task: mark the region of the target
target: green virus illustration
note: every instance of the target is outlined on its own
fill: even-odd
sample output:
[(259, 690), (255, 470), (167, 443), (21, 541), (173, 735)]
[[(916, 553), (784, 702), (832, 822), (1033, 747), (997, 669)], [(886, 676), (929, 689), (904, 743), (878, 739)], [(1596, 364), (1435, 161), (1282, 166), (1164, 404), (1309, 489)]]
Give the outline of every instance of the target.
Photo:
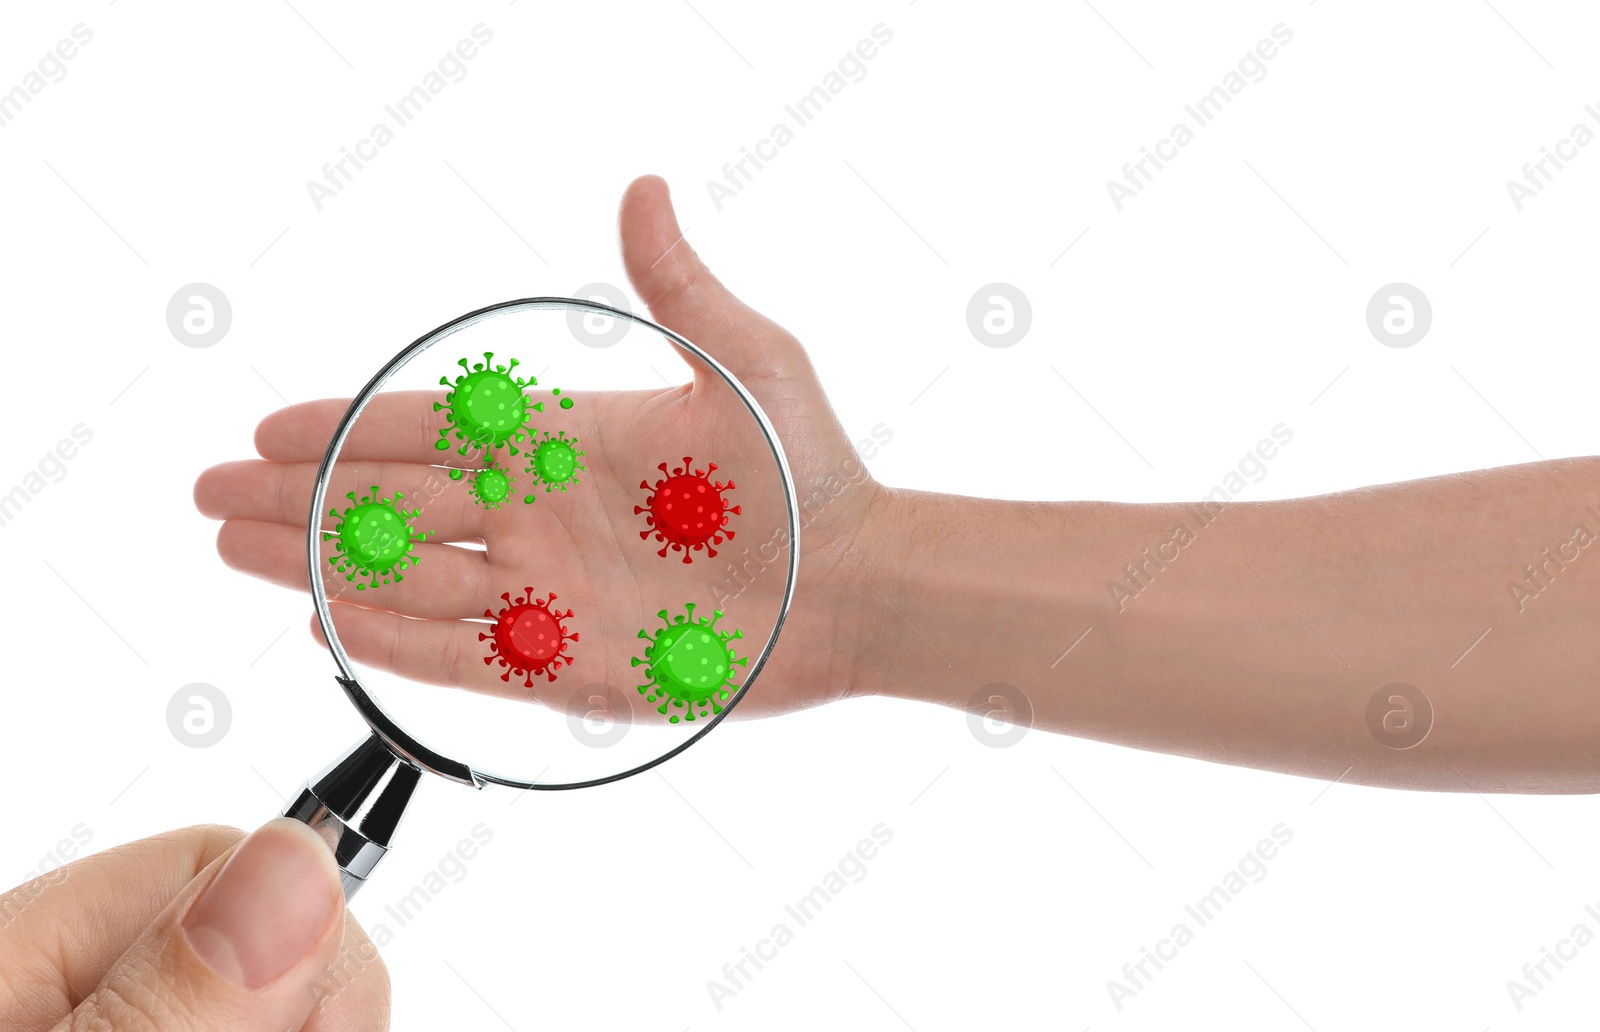
[(493, 365), (493, 352), (484, 352), (484, 362), (471, 364), (464, 357), (457, 362), (466, 371), (453, 380), (441, 376), (440, 384), (452, 387), (444, 403), (434, 403), (434, 411), (446, 410), (447, 426), (439, 430), (440, 438), (434, 445), (440, 450), (449, 450), (451, 433), (460, 441), (459, 454), (466, 455), (472, 447), (490, 448), (504, 446), (514, 455), (518, 453), (514, 442), (527, 438), (527, 423), (531, 411), (543, 412), (543, 402), (530, 402), (524, 389), (537, 383), (534, 377), (522, 378), (513, 373), (519, 362), (512, 358), (507, 365)]
[(420, 514), (418, 510), (400, 508), (404, 497), (398, 490), (391, 499), (381, 497), (375, 484), (369, 494), (358, 499), (353, 490), (346, 495), (354, 504), (341, 512), (336, 508), (329, 510), (329, 517), (340, 520), (334, 531), (323, 531), (323, 541), (335, 540), (336, 554), (328, 557), (329, 562), (352, 583), (359, 577), (371, 578), (369, 583), (357, 584), (357, 590), (403, 580), (401, 570), (420, 561), (414, 553), (415, 545), (425, 540), (431, 531), (414, 532), (409, 522)]
[[(536, 482), (544, 484), (547, 493), (557, 488), (565, 492), (569, 484), (577, 484), (576, 472), (588, 470), (581, 460), (585, 453), (579, 450), (577, 438), (569, 438), (563, 430), (557, 437), (546, 432), (532, 452), (526, 472), (532, 474)], [(523, 500), (530, 505), (537, 497), (531, 494)]]
[(492, 465), (477, 472), (473, 477), (469, 485), (469, 491), (475, 503), (490, 509), (498, 509), (505, 503), (512, 493), (513, 482), (511, 476), (503, 469)]
[(736, 685), (732, 678), (733, 665), (747, 666), (749, 659), (735, 656), (730, 642), (742, 637), (742, 632), (717, 629), (716, 622), (725, 614), (717, 609), (711, 619), (694, 619), (694, 603), (685, 603), (686, 613), (669, 620), (665, 609), (657, 613), (665, 626), (652, 633), (642, 629), (637, 636), (649, 642), (643, 658), (633, 657), (631, 662), (634, 667), (645, 665), (645, 675), (650, 682), (637, 688), (651, 703), (660, 702), (657, 711), (674, 723), (721, 712)]

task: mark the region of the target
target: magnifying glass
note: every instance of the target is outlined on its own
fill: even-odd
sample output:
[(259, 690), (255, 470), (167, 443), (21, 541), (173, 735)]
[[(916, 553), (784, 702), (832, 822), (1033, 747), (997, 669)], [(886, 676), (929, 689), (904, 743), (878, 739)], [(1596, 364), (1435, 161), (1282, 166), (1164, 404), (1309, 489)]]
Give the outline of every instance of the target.
[(283, 813), (316, 829), (334, 851), (349, 899), (383, 859), (424, 771), (466, 786), (552, 791), (595, 787), (649, 770), (703, 739), (749, 694), (776, 643), (792, 599), (798, 570), (799, 511), (790, 471), (773, 427), (754, 397), (729, 371), (688, 339), (624, 309), (578, 298), (538, 297), (493, 304), (443, 324), (398, 353), (355, 397), (336, 428), (316, 474), (306, 544), (310, 594), (340, 685), (371, 733), (308, 783)]

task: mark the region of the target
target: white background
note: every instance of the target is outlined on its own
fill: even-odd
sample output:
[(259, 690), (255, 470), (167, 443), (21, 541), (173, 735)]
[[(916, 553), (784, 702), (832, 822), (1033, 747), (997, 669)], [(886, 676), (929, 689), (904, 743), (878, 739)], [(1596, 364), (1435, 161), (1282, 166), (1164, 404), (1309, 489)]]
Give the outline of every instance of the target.
[[(0, 841), (0, 882), (20, 882), (79, 823), (98, 849), (192, 822), (256, 825), (359, 732), (305, 626), (307, 600), (224, 569), (189, 494), (202, 467), (249, 454), (255, 421), (287, 400), (346, 394), (401, 345), (448, 318), (492, 301), (624, 280), (613, 228), (621, 188), (643, 171), (668, 177), (691, 241), (729, 286), (805, 340), (851, 436), (893, 428), (871, 471), (888, 484), (1017, 498), (1198, 498), (1279, 421), (1296, 435), (1246, 497), (1260, 500), (1594, 451), (1593, 241), (1600, 147), (1589, 146), (1518, 212), (1504, 186), (1600, 103), (1595, 14), (1580, 3), (1238, 3), (1223, 14), (1186, 4), (865, 3), (458, 4), (428, 11), (297, 3), (9, 5), (0, 28), (0, 89), (10, 89), (80, 22), (95, 38), (0, 134), (7, 428), (0, 492), (11, 489), (79, 422), (94, 439), (0, 534), (5, 585), (7, 823)], [(1600, 903), (1592, 800), (1394, 793), (1214, 766), (1032, 732), (1013, 748), (986, 747), (958, 711), (874, 699), (725, 728), (660, 772), (598, 791), (524, 797), (427, 783), (390, 858), (354, 907), (370, 928), (479, 822), (494, 840), (389, 946), (398, 1028), (971, 1028), (1160, 1029), (1211, 1019), (1239, 1029), (1571, 1029), (1600, 1002), (1600, 946), (1590, 946), (1519, 1013), (1505, 985)], [(1254, 884), (1120, 1012), (1105, 988), (1279, 822), (1295, 836)], [(305, 188), (481, 21), (494, 42), (340, 194), (316, 211)], [(895, 836), (854, 883), (720, 1011), (706, 988), (879, 822)], [(1224, 112), (1119, 213), (1105, 189), (1281, 21), (1295, 36)], [(881, 21), (894, 41), (738, 195), (717, 210), (705, 189)], [(232, 700), (232, 729), (218, 746), (191, 750), (167, 731), (167, 700), (189, 682), (214, 683)], [(968, 298), (998, 280), (1030, 296), (1034, 324), (1014, 348), (982, 347), (966, 329)], [(1395, 280), (1426, 292), (1435, 320), (1418, 346), (1383, 347), (1365, 327), (1368, 298)], [(164, 320), (173, 291), (201, 280), (231, 298), (234, 325), (216, 347), (183, 347)], [(1070, 688), (1070, 661), (1030, 686)]]

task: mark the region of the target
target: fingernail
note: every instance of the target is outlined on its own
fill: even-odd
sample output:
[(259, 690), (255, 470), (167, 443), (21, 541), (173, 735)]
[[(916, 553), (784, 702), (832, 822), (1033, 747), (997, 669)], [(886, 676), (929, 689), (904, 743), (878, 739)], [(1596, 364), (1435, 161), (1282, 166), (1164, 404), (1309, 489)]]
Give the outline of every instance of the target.
[(197, 955), (207, 966), (226, 979), (249, 990), (259, 989), (285, 973), (310, 952), (343, 900), (337, 872), (327, 845), (301, 823), (279, 818), (267, 824), (244, 840), (190, 909), (182, 924)]

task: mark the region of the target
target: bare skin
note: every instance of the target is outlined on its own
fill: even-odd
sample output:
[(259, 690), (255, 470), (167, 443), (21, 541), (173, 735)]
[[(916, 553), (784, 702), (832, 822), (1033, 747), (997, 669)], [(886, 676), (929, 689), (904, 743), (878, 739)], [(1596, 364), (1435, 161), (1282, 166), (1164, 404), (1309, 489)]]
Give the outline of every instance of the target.
[[(1293, 500), (1213, 506), (1206, 526), (1199, 505), (1019, 504), (897, 491), (886, 509), (875, 583), (885, 598), (851, 689), (965, 706), (986, 681), (1021, 687), (1033, 703), (1035, 726), (1098, 740), (1309, 777), (1380, 786), (1447, 791), (1575, 793), (1600, 792), (1600, 642), (1593, 632), (1600, 604), (1600, 564), (1572, 540), (1580, 524), (1599, 531), (1600, 461), (1586, 458), (1521, 465)], [(1385, 743), (1406, 739), (1369, 728), (1368, 701), (1396, 681), (1419, 689), (1432, 704), (1432, 728), (1420, 743), (1402, 750)], [(1530, 598), (1515, 599), (1509, 585), (1529, 586), (1523, 568), (1563, 545), (1576, 557)], [(1131, 588), (1124, 567), (1144, 562), (1146, 548), (1156, 557)], [(1193, 532), (1190, 544), (1157, 550), (1181, 525)], [(985, 642), (982, 650), (931, 647), (923, 640)]]
[[(1600, 791), (1600, 702), (1593, 697), (1600, 650), (1591, 630), (1600, 614), (1600, 575), (1589, 571), (1574, 530), (1600, 530), (1600, 462), (1586, 457), (1489, 470), (1288, 501), (1201, 506), (1098, 502), (1016, 503), (892, 489), (862, 475), (806, 528), (796, 606), (768, 669), (738, 713), (773, 714), (852, 696), (878, 695), (982, 709), (988, 683), (1015, 685), (1030, 701), (1034, 726), (1097, 740), (1328, 780), (1449, 791), (1568, 793)], [(857, 460), (798, 341), (731, 295), (683, 240), (663, 182), (648, 176), (629, 186), (619, 217), (624, 264), (653, 317), (717, 356), (753, 391), (777, 427), (805, 499)], [(418, 680), (490, 692), (500, 683), (464, 645), (483, 609), (473, 578), (502, 583), (533, 572), (515, 537), (461, 514), (433, 548), (443, 565), (467, 571), (335, 609), (353, 657)], [(260, 459), (217, 466), (201, 475), (194, 494), (201, 512), (223, 521), (217, 548), (230, 567), (303, 591), (302, 542), (311, 475), (344, 400), (299, 405), (267, 417), (256, 434)], [(395, 403), (391, 428), (345, 450), (349, 458), (414, 464), (413, 479), (428, 476), (431, 397)], [(693, 386), (594, 398), (608, 419), (652, 419), (656, 432), (696, 433)], [(1369, 700), (1395, 682), (1415, 687), (1434, 710), (1428, 736), (1407, 749), (1368, 721)], [(1531, 600), (1511, 594), (1528, 564), (1545, 564), (1544, 586)], [(608, 555), (616, 591), (652, 574)], [(1127, 586), (1127, 565), (1146, 564), (1136, 593)], [(600, 481), (621, 484), (621, 471), (600, 468)], [(482, 553), (448, 541), (482, 541)]]
[(267, 986), (245, 991), (207, 964), (184, 929), (186, 917), (246, 836), (238, 829), (199, 825), (123, 845), (75, 862), (0, 895), (0, 1032), (41, 1032), (52, 1029), (161, 1029), (165, 1032), (199, 1032), (203, 1029), (228, 1028), (266, 1032), (382, 1032), (389, 1026), (390, 988), (388, 972), (362, 928), (339, 907), (299, 963)]

